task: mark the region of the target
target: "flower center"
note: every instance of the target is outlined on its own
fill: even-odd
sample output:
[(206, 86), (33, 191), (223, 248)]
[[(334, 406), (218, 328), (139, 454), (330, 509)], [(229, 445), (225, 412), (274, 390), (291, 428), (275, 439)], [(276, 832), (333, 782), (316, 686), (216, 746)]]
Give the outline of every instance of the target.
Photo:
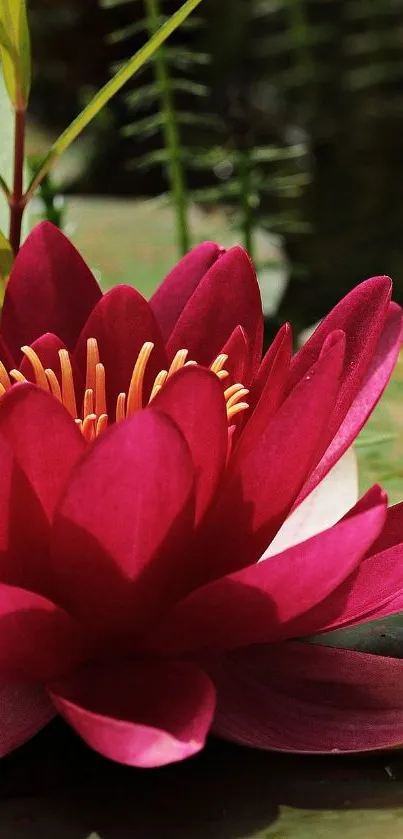
[[(70, 353), (65, 349), (59, 350), (60, 378), (53, 369), (45, 368), (36, 352), (30, 346), (23, 346), (21, 350), (31, 364), (37, 385), (51, 394), (63, 404), (80, 428), (86, 440), (91, 441), (107, 428), (109, 421), (106, 396), (106, 377), (105, 368), (100, 359), (97, 340), (91, 337), (87, 342), (86, 373), (85, 389), (81, 411), (77, 410), (77, 399)], [(147, 401), (144, 394), (144, 380), (147, 366), (155, 344), (147, 341), (142, 347), (135, 362), (128, 390), (118, 394), (112, 421), (118, 422), (130, 416), (151, 402), (173, 374), (185, 366), (196, 365), (196, 361), (187, 361), (188, 350), (184, 349), (177, 352), (168, 370), (161, 370), (155, 378)], [(244, 400), (249, 391), (238, 382), (224, 390), (228, 422), (232, 427), (234, 417), (249, 407)], [(0, 397), (15, 383), (28, 381), (21, 371), (14, 369), (7, 373), (5, 366), (0, 361)], [(220, 353), (209, 367), (221, 381), (229, 376), (225, 366), (229, 356)]]

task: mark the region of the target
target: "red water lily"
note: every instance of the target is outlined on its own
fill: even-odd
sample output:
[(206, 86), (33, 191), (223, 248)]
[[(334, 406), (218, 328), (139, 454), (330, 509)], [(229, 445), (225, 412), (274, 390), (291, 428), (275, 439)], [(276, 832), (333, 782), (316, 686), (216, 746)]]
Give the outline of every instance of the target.
[(350, 446), (385, 387), (400, 349), (402, 323), (400, 308), (390, 303), (390, 281), (382, 276), (363, 283), (334, 309), (302, 350), (292, 357), (290, 329), (284, 326), (261, 362), (262, 319), (257, 282), (248, 256), (238, 247), (227, 253), (211, 243), (195, 249), (174, 269), (148, 304), (137, 292), (123, 286), (102, 296), (87, 268), (62, 234), (43, 224), (30, 236), (17, 258), (4, 303), (0, 414), (1, 477), (0, 482), (0, 672), (3, 721), (0, 727), (0, 751), (6, 754), (59, 711), (92, 747), (115, 760), (139, 766), (157, 766), (187, 757), (201, 749), (208, 731), (263, 747), (311, 751), (379, 749), (402, 741), (400, 662), (288, 640), (328, 631), (400, 609), (403, 586), (395, 512), (387, 517), (385, 495), (376, 487), (354, 506), (356, 487)]

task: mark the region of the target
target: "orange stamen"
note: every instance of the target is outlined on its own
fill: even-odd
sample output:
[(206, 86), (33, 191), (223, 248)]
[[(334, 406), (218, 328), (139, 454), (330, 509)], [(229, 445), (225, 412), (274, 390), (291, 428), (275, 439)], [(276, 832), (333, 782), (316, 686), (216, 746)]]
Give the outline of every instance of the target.
[(91, 389), (95, 394), (96, 390), (96, 367), (100, 360), (97, 340), (94, 338), (89, 338), (87, 341), (87, 353), (86, 376), (86, 390)]
[(167, 378), (169, 378), (176, 372), (182, 368), (185, 364), (188, 354), (188, 350), (182, 349), (177, 352), (169, 368)]
[(100, 436), (98, 435), (103, 432), (107, 428), (108, 424), (108, 417), (106, 413), (102, 413), (98, 418), (96, 426), (96, 436)]
[(105, 371), (104, 365), (99, 362), (96, 366), (96, 378), (95, 401), (95, 412), (97, 415), (99, 417), (107, 412), (106, 403), (106, 394)]
[(154, 383), (149, 399), (149, 403), (154, 399), (156, 395), (161, 389), (164, 384), (168, 376), (168, 371), (162, 370), (157, 376)]
[(23, 346), (21, 350), (31, 363), (35, 377), (35, 381), (38, 386), (45, 390), (49, 392), (49, 385), (45, 370), (36, 352), (31, 347), (27, 346)]
[(153, 342), (146, 342), (140, 351), (138, 358), (134, 367), (127, 397), (127, 406), (126, 415), (130, 416), (143, 407), (143, 386), (146, 367), (154, 346)]
[(28, 381), (27, 380), (23, 374), (19, 371), (15, 369), (14, 369), (9, 372), (10, 377), (14, 379), (16, 383), (25, 383)]
[(246, 388), (242, 388), (242, 389), (232, 395), (227, 401), (227, 411), (232, 408), (235, 404), (238, 404), (243, 397), (247, 396), (249, 392)]
[(11, 386), (11, 384), (9, 376), (2, 362), (0, 360), (0, 382), (5, 389), (6, 390), (8, 390)]
[(84, 420), (88, 416), (94, 413), (94, 395), (93, 390), (89, 388), (90, 389), (86, 389), (84, 396), (83, 410), (83, 414)]
[(50, 390), (53, 396), (58, 399), (58, 401), (62, 402), (62, 398), (61, 389), (59, 383), (55, 374), (53, 370), (49, 368), (45, 368), (45, 372), (50, 388)]
[(227, 410), (227, 417), (229, 422), (233, 417), (242, 412), (248, 409), (249, 407), (248, 403), (242, 402), (241, 402), (234, 405)]
[(74, 419), (77, 418), (77, 408), (76, 404), (74, 383), (71, 363), (68, 351), (62, 348), (58, 353), (60, 361), (62, 383), (61, 387), (62, 393), (62, 401), (65, 406)]
[(81, 429), (83, 435), (88, 442), (92, 441), (96, 435), (96, 426), (97, 418), (95, 414), (89, 414), (84, 420), (82, 424)]
[(117, 398), (116, 409), (116, 422), (122, 421), (126, 416), (126, 393), (120, 393)]
[(211, 371), (217, 374), (218, 373), (223, 369), (224, 365), (228, 359), (228, 355), (224, 354), (219, 354), (215, 360), (213, 362), (210, 367)]

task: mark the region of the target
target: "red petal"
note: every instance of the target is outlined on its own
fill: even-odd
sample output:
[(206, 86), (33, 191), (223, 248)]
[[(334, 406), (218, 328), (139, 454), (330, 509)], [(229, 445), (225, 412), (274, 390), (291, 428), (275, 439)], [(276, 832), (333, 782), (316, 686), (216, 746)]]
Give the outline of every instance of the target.
[(402, 312), (396, 304), (392, 303), (389, 308), (388, 316), (379, 341), (375, 349), (363, 382), (333, 440), (301, 493), (298, 503), (311, 492), (348, 448), (355, 439), (379, 400), (392, 374), (400, 350), (402, 339)]
[[(278, 404), (286, 387), (288, 369), (291, 358), (293, 343), (292, 330), (290, 325), (287, 323), (281, 327), (262, 360), (252, 385), (250, 394), (248, 398), (251, 410), (254, 410), (261, 397), (269, 376), (273, 377), (274, 372), (279, 366), (275, 380), (275, 393), (277, 397), (276, 401)], [(280, 359), (283, 359), (284, 369), (280, 363)]]
[(204, 242), (193, 249), (180, 260), (174, 267), (150, 299), (150, 305), (155, 315), (165, 341), (167, 341), (179, 318), (184, 308), (200, 282), (212, 265), (217, 261), (225, 250), (213, 242)]
[(218, 707), (214, 728), (217, 734), (234, 742), (262, 749), (308, 753), (359, 752), (400, 746), (403, 741), (403, 660), (306, 644), (288, 642), (280, 645), (262, 645), (234, 652), (224, 658), (217, 658), (208, 669), (214, 680), (217, 689)]
[(188, 540), (193, 529), (193, 491), (194, 471), (187, 445), (179, 431), (169, 418), (150, 409), (139, 412), (129, 420), (118, 424), (102, 435), (74, 471), (63, 499), (55, 515), (52, 553), (54, 582), (58, 592), (57, 602), (61, 602), (68, 610), (105, 633), (115, 630), (125, 633), (128, 644), (134, 636), (134, 626), (150, 621), (161, 603), (178, 595), (189, 572)]
[(81, 333), (74, 356), (75, 363), (85, 376), (88, 338), (96, 338), (98, 342), (100, 361), (105, 365), (108, 409), (111, 419), (115, 419), (116, 400), (119, 393), (128, 391), (133, 369), (143, 344), (149, 341), (155, 344), (147, 366), (144, 389), (146, 404), (156, 375), (159, 371), (166, 368), (167, 362), (162, 338), (156, 321), (148, 303), (136, 290), (128, 286), (118, 286), (106, 293), (91, 314)]
[(386, 514), (386, 497), (375, 487), (356, 506), (349, 516), (328, 530), (277, 555), (196, 590), (167, 615), (153, 639), (153, 648), (174, 655), (203, 650), (217, 651), (280, 639), (310, 632), (310, 610), (330, 595), (351, 574), (382, 527)]
[(259, 288), (253, 266), (246, 252), (241, 247), (235, 247), (219, 258), (202, 279), (180, 315), (167, 344), (168, 352), (173, 355), (178, 349), (189, 348), (190, 357), (202, 365), (209, 366), (231, 335), (236, 326), (240, 325), (244, 328), (250, 349), (251, 369), (255, 370), (260, 362), (263, 336), (263, 320)]
[(318, 362), (293, 391), (266, 427), (254, 446), (242, 453), (242, 440), (230, 463), (230, 474), (212, 521), (208, 544), (203, 551), (201, 574), (202, 582), (250, 564), (261, 556), (284, 520), (309, 472), (327, 428), (328, 419), (337, 395), (344, 348), (343, 341), (339, 339)]
[(31, 384), (20, 384), (12, 387), (0, 401), (0, 433), (6, 440), (36, 493), (47, 516), (51, 518), (61, 492), (72, 468), (82, 454), (86, 446), (83, 436), (64, 407), (48, 393)]
[(8, 683), (0, 685), (0, 757), (4, 756), (20, 746), (32, 737), (48, 723), (54, 715), (54, 709), (42, 685)]
[(57, 676), (77, 665), (88, 651), (88, 647), (81, 643), (81, 634), (79, 628), (70, 616), (54, 603), (39, 595), (24, 589), (0, 583), (0, 681), (44, 681)]
[(92, 309), (101, 297), (101, 292), (95, 279), (79, 254), (62, 232), (48, 222), (43, 222), (34, 229), (21, 248), (15, 261), (6, 291), (2, 315), (1, 334), (10, 351), (17, 360), (20, 356), (20, 346), (32, 344), (40, 335), (53, 331), (71, 350), (76, 343), (78, 336)]
[(378, 554), (396, 545), (400, 545), (403, 540), (403, 502), (388, 507), (386, 523), (379, 537), (371, 547), (370, 556)]
[(226, 410), (221, 383), (214, 374), (202, 368), (190, 367), (179, 371), (167, 383), (154, 400), (153, 406), (172, 418), (180, 429), (190, 449), (197, 477), (196, 500), (196, 524), (202, 518), (215, 493), (226, 463), (228, 440), (228, 428)]
[(49, 686), (50, 695), (57, 709), (91, 747), (105, 756), (121, 763), (144, 768), (157, 767), (182, 760), (202, 750), (211, 724), (215, 705), (214, 687), (200, 668), (187, 662), (134, 661), (130, 663), (91, 665)]

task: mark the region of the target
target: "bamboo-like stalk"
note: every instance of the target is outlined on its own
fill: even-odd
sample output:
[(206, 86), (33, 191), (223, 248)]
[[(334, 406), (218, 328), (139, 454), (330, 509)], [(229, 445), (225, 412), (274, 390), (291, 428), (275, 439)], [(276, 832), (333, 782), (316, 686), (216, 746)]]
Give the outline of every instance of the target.
[[(170, 188), (175, 208), (178, 246), (182, 256), (189, 250), (188, 201), (179, 128), (177, 119), (169, 69), (163, 49), (159, 49), (155, 54), (153, 59), (156, 79), (160, 95), (160, 108), (163, 119), (163, 130), (164, 142), (168, 157), (168, 173)], [(158, 29), (161, 13), (160, 0), (145, 0), (145, 5), (149, 33), (151, 37)]]

